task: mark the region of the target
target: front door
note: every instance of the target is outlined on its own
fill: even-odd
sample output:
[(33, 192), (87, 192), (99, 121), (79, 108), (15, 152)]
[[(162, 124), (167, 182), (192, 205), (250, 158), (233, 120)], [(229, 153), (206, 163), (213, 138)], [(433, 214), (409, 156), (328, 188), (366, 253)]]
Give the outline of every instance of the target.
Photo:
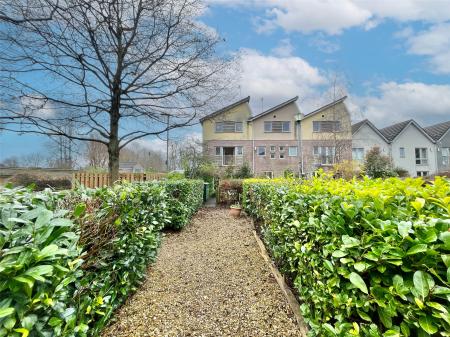
[(223, 165), (226, 166), (234, 165), (235, 159), (235, 148), (233, 147), (223, 147)]

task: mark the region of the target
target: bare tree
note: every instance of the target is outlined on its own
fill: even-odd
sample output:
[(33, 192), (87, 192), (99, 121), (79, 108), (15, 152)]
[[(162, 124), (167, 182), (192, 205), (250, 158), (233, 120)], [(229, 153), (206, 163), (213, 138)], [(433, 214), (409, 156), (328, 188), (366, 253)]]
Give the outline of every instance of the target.
[(107, 146), (101, 142), (91, 141), (87, 141), (86, 144), (86, 149), (84, 155), (85, 160), (87, 161), (87, 165), (92, 168), (102, 168), (106, 169), (108, 166), (108, 153)]
[[(197, 117), (210, 109), (231, 82), (223, 76), (228, 69), (229, 61), (216, 55), (215, 50), (220, 40), (216, 33), (196, 20), (204, 8), (199, 0), (71, 0), (59, 4), (52, 13), (51, 8), (43, 9), (44, 14), (51, 14), (52, 20), (18, 22), (12, 25), (4, 24), (0, 29), (0, 44), (3, 51), (0, 57), (0, 77), (3, 95), (1, 125), (4, 130), (66, 137), (75, 140), (97, 142), (107, 145), (109, 170), (112, 183), (118, 179), (119, 152), (132, 141), (151, 135), (158, 135), (172, 129), (196, 123)], [(69, 135), (65, 128), (67, 124), (71, 124), (76, 132)]]
[(22, 24), (26, 22), (30, 22), (47, 21), (52, 20), (54, 14), (59, 5), (59, 1), (43, 0), (45, 1), (21, 0), (0, 0), (0, 20), (12, 24)]
[(42, 167), (45, 162), (45, 157), (39, 152), (34, 152), (20, 157), (19, 160), (21, 166), (31, 168), (35, 168)]

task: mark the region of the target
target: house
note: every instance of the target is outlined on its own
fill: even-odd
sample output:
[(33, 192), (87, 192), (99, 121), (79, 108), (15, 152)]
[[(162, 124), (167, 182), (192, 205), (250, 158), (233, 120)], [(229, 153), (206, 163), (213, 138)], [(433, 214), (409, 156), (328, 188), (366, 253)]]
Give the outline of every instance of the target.
[[(443, 144), (450, 144), (450, 132), (448, 137), (446, 134), (450, 126), (444, 123), (434, 125), (427, 128), (423, 128), (412, 119), (398, 123), (379, 129), (368, 120), (366, 119), (352, 125), (352, 153), (353, 159), (362, 162), (368, 150), (374, 147), (380, 148), (381, 153), (390, 157), (394, 166), (400, 168), (407, 170), (410, 176), (427, 176), (437, 172), (437, 156), (438, 150), (435, 143), (440, 139), (445, 139)], [(445, 145), (442, 150), (445, 158), (440, 160), (446, 162), (445, 156), (447, 152)]]
[(414, 176), (427, 176), (436, 172), (436, 153), (435, 142), (421, 126), (411, 119), (380, 129), (380, 131), (390, 144), (390, 152), (394, 167), (399, 167), (408, 171), (409, 175)]
[(369, 150), (375, 147), (379, 148), (382, 154), (390, 157), (390, 143), (382, 133), (378, 129), (373, 123), (366, 119), (352, 125), (352, 159), (360, 163), (364, 161), (366, 155)]
[(143, 166), (142, 166), (136, 162), (120, 162), (119, 165), (119, 172), (134, 173), (143, 173), (144, 171), (144, 170)]
[(450, 121), (436, 124), (424, 128), (425, 132), (434, 140), (436, 144), (436, 148), (437, 172), (450, 172)]
[(280, 176), (287, 170), (308, 174), (320, 167), (327, 168), (332, 166), (334, 162), (351, 158), (351, 129), (350, 116), (344, 102), (344, 97), (305, 115), (301, 113), (296, 103), (299, 97), (295, 97), (253, 116), (249, 103), (251, 97), (247, 97), (202, 118), (200, 121), (202, 125), (204, 148), (204, 153), (211, 158), (220, 170), (241, 166), (245, 163), (249, 165), (255, 175), (260, 176)]

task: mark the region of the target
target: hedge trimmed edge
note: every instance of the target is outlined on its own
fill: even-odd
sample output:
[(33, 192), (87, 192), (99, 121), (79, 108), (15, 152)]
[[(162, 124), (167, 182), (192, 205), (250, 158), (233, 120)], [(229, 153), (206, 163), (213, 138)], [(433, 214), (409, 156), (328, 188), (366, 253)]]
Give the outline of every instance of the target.
[(0, 189), (0, 336), (25, 337), (46, 336), (96, 336), (107, 323), (114, 311), (143, 280), (148, 265), (155, 260), (161, 237), (161, 231), (164, 227), (183, 228), (201, 204), (203, 181), (180, 180), (175, 182), (125, 183), (96, 190), (80, 190), (68, 193), (47, 191), (33, 192), (24, 188)]
[(244, 181), (244, 205), (246, 212), (254, 217), (261, 226), (261, 233), (268, 248), (282, 272), (292, 281), (300, 299), (302, 314), (311, 328), (310, 336), (450, 336), (450, 181), (439, 177), (431, 184), (426, 184), (420, 179), (354, 180), (350, 181), (334, 180), (322, 175), (309, 181), (287, 180), (261, 180), (251, 179)]

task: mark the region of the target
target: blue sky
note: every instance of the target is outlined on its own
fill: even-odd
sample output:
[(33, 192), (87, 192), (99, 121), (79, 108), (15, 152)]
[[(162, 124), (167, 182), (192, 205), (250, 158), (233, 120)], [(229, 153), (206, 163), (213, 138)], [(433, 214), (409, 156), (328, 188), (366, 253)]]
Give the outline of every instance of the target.
[[(264, 109), (297, 95), (300, 97), (298, 105), (305, 113), (331, 100), (334, 95), (329, 91), (336, 80), (337, 95), (346, 94), (350, 97), (346, 102), (355, 121), (368, 118), (381, 127), (391, 123), (413, 118), (424, 125), (450, 119), (450, 3), (446, 0), (380, 0), (376, 1), (362, 0), (208, 0), (208, 8), (198, 20), (209, 26), (225, 39), (219, 51), (238, 60), (240, 76), (238, 82), (241, 96), (251, 95), (251, 103), (254, 113), (260, 112), (262, 103)], [(0, 160), (15, 154), (18, 155), (42, 150), (43, 138), (39, 137), (0, 134)], [(144, 141), (149, 147), (162, 148), (162, 141), (148, 139)], [(200, 131), (199, 126), (177, 132), (179, 137), (185, 134), (194, 134)]]

